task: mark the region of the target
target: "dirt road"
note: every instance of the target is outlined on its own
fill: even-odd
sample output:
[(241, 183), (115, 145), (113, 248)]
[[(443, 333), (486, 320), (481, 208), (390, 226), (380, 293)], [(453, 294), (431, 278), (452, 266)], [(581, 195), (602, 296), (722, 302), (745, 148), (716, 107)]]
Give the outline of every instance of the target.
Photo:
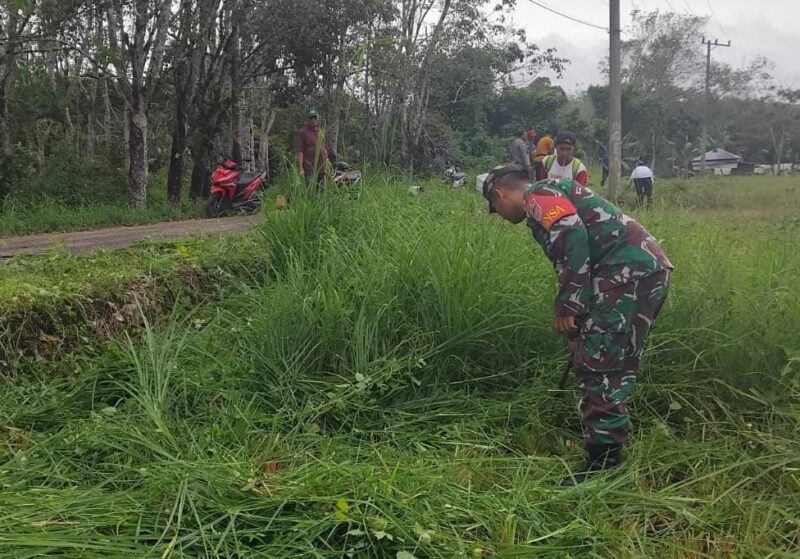
[(78, 254), (86, 254), (98, 249), (116, 249), (128, 247), (135, 242), (145, 238), (168, 239), (211, 234), (235, 234), (247, 231), (263, 221), (263, 215), (214, 219), (201, 219), (167, 222), (138, 226), (109, 228), (99, 230), (65, 233), (54, 233), (12, 237), (0, 237), (0, 259), (15, 256), (40, 254), (57, 247), (63, 246), (66, 250)]

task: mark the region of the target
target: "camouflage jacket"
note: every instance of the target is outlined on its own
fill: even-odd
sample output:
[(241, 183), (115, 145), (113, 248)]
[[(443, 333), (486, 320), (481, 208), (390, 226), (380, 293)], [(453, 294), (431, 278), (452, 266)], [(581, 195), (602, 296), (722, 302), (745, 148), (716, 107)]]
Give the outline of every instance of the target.
[(560, 284), (560, 290), (555, 302), (556, 316), (578, 316), (586, 313), (593, 293), (606, 291), (659, 271), (672, 269), (672, 265), (654, 238), (639, 224), (614, 205), (589, 189), (569, 179), (557, 181), (542, 181), (529, 186), (526, 195), (527, 222), (535, 238), (554, 265)]

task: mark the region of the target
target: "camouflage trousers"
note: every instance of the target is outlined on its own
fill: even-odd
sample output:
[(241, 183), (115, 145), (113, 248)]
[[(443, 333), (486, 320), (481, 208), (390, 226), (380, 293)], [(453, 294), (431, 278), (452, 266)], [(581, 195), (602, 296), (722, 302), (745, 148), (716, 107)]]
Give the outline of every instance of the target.
[(662, 271), (639, 279), (633, 282), (615, 287), (607, 291), (595, 293), (590, 306), (590, 310), (575, 341), (573, 366), (580, 383), (582, 395), (579, 407), (585, 443), (597, 445), (622, 444), (628, 441), (629, 414), (626, 402), (634, 389), (645, 342), (666, 299), (670, 280), (670, 272)]

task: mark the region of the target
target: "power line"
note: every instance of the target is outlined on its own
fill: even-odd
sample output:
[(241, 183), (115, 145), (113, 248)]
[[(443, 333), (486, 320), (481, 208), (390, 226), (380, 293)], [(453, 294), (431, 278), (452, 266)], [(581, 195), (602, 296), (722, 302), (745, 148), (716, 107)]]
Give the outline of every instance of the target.
[(608, 28), (596, 25), (576, 18), (564, 13), (558, 11), (548, 6), (541, 3), (536, 0), (527, 0), (531, 3), (551, 12), (575, 22), (594, 28), (603, 30), (604, 31), (608, 31)]
[(708, 6), (711, 12), (713, 17), (716, 21), (718, 26), (728, 40), (730, 40), (730, 38), (727, 33), (725, 29), (722, 25), (721, 22), (717, 16), (711, 3), (710, 0), (706, 0)]

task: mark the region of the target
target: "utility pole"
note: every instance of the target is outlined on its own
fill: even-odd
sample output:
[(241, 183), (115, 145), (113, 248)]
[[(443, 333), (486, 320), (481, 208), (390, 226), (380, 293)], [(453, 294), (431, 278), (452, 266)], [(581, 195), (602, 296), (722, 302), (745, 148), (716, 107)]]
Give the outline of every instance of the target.
[(608, 147), (609, 163), (609, 188), (608, 192), (609, 198), (613, 200), (617, 198), (621, 181), (621, 49), (620, 26), (620, 0), (610, 0), (610, 24), (609, 29), (610, 41), (609, 64), (609, 143)]
[(709, 40), (707, 41), (703, 36), (701, 43), (707, 46), (706, 68), (705, 91), (703, 105), (702, 126), (701, 149), (701, 177), (705, 175), (706, 171), (707, 133), (707, 125), (709, 105), (710, 91), (711, 63), (711, 53), (712, 47), (731, 47), (730, 39), (726, 44), (720, 44), (716, 38), (713, 42)]

